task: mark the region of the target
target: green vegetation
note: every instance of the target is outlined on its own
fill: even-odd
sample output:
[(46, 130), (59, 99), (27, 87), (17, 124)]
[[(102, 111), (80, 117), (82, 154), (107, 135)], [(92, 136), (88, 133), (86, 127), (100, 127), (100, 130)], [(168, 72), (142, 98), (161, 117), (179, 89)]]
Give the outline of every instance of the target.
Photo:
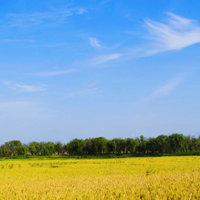
[(182, 134), (174, 133), (169, 136), (161, 135), (156, 138), (144, 138), (144, 136), (140, 136), (140, 138), (129, 138), (123, 139), (117, 138), (110, 140), (108, 140), (103, 137), (85, 139), (85, 140), (76, 138), (65, 145), (60, 142), (52, 143), (54, 142), (37, 142), (33, 141), (27, 145), (23, 144), (19, 140), (15, 140), (7, 142), (0, 147), (0, 157), (8, 157), (12, 156), (12, 158), (31, 158), (40, 156), (41, 159), (43, 155), (48, 158), (53, 158), (54, 156), (62, 158), (96, 158), (94, 157), (103, 158), (113, 158), (137, 156), (143, 157), (144, 156), (152, 156), (191, 155), (199, 155), (200, 151), (200, 137), (197, 138), (188, 136), (187, 137)]

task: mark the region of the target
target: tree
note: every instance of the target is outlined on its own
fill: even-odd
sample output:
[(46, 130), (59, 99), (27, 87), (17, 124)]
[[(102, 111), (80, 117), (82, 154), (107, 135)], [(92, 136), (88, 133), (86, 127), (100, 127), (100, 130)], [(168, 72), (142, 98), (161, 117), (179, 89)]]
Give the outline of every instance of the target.
[(42, 150), (41, 148), (41, 155), (49, 155), (49, 150), (50, 149), (46, 148), (46, 146), (43, 146)]
[(43, 155), (52, 155), (54, 151), (54, 143), (52, 142), (46, 142), (48, 143), (44, 142), (42, 142), (40, 143), (41, 153)]
[(4, 157), (8, 157), (11, 156), (12, 152), (11, 151), (8, 147), (7, 145), (3, 145), (1, 146), (2, 152)]
[(140, 139), (137, 140), (139, 140), (139, 144), (137, 148), (137, 151), (144, 153), (145, 153), (147, 149), (146, 146), (147, 141), (146, 141), (144, 136), (142, 135), (141, 134)]
[(39, 148), (39, 145), (37, 142), (31, 142), (29, 145), (29, 150), (33, 156), (34, 155), (37, 153), (39, 153), (39, 149), (38, 147), (37, 149), (37, 144)]
[(21, 141), (17, 140), (13, 140), (5, 143), (10, 149), (13, 147), (21, 146), (22, 145)]
[(85, 154), (91, 154), (92, 153), (91, 146), (91, 139), (89, 138), (90, 139), (86, 139), (84, 140), (83, 151)]
[(117, 145), (115, 141), (116, 140), (109, 140), (107, 143), (107, 152), (110, 153), (112, 152), (114, 154), (116, 151)]
[[(52, 155), (54, 151), (54, 146), (55, 146), (53, 142), (40, 142), (39, 145), (39, 150), (40, 148), (39, 152), (40, 151), (42, 155)], [(37, 149), (37, 146), (36, 147)]]
[(183, 135), (184, 134), (173, 133), (175, 134), (170, 135), (169, 138), (170, 147), (173, 152), (177, 152), (182, 150), (184, 146), (184, 143), (185, 139)]
[(46, 144), (48, 143), (44, 142), (41, 142), (39, 143), (40, 151), (41, 155), (49, 155), (49, 149), (48, 149)]
[(192, 152), (193, 150), (194, 152), (194, 148), (192, 140), (194, 139), (190, 137), (192, 136), (189, 136), (185, 137), (185, 140), (184, 145), (185, 151), (189, 151), (188, 150)]
[(200, 143), (200, 139), (195, 138), (191, 138), (189, 146), (192, 152), (193, 151), (199, 151)]
[(162, 153), (167, 152), (170, 148), (168, 137), (167, 135), (160, 135), (156, 138), (157, 142), (157, 148), (160, 153)]
[(66, 149), (68, 153), (73, 154), (78, 154), (76, 155), (81, 154), (83, 153), (84, 140), (82, 139), (76, 139), (78, 138), (75, 139), (71, 141), (66, 145)]
[(158, 150), (157, 139), (153, 138), (149, 138), (149, 139), (146, 144), (148, 152), (149, 151), (151, 151), (151, 153), (153, 153)]
[(55, 150), (58, 154), (59, 155), (62, 151), (62, 146), (61, 142), (57, 142), (55, 145)]
[(103, 137), (97, 137), (99, 138), (95, 138), (91, 139), (91, 146), (92, 152), (94, 155), (98, 155), (102, 154), (106, 151), (107, 145), (107, 139), (106, 139)]
[(17, 151), (17, 147), (21, 146), (22, 145), (21, 141), (17, 140), (14, 140), (10, 141), (5, 143), (5, 144), (11, 151), (13, 155), (16, 155)]
[(136, 150), (136, 149), (139, 144), (139, 143), (138, 139), (127, 138), (126, 141), (127, 152), (128, 151), (130, 151), (130, 153), (134, 153)]
[(18, 147), (17, 146), (17, 151), (18, 155), (21, 155), (26, 156), (28, 151), (28, 146), (26, 145), (22, 145)]
[(119, 156), (123, 150), (123, 154), (125, 150), (125, 140), (120, 138), (114, 138), (113, 141), (114, 142), (116, 143), (116, 151), (118, 154)]
[(50, 155), (52, 155), (54, 152), (55, 144), (52, 142), (48, 142), (46, 145), (47, 150), (48, 148), (49, 154)]
[(3, 152), (1, 146), (0, 148), (0, 157), (4, 156), (3, 155)]

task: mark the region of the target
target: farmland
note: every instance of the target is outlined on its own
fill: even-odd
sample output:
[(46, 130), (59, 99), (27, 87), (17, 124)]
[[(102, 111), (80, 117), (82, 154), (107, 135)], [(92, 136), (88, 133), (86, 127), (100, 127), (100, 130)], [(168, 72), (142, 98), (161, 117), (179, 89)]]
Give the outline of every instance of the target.
[(184, 157), (171, 157), (149, 158), (98, 159), (85, 159), (81, 160), (77, 159), (47, 159), (41, 160), (37, 159), (27, 160), (0, 160), (0, 199), (200, 199), (200, 157), (196, 156), (186, 156)]

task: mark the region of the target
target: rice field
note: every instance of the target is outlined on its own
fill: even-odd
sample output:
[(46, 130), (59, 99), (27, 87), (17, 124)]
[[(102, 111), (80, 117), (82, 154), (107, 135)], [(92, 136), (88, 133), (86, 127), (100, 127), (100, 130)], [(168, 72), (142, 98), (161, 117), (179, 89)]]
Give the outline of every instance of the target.
[(187, 200), (200, 199), (200, 157), (196, 156), (189, 156), (187, 157), (171, 157), (149, 158), (134, 158), (112, 159), (85, 159), (81, 160), (75, 159), (67, 160), (2, 160), (0, 162), (0, 199), (60, 199), (135, 199), (145, 199), (150, 200), (159, 199), (174, 200), (183, 199)]

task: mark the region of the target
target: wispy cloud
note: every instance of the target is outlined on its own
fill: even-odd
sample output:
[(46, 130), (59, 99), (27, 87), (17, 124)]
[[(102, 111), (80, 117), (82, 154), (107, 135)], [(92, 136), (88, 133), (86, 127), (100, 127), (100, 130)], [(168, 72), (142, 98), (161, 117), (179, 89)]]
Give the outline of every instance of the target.
[(77, 96), (81, 96), (90, 95), (94, 93), (98, 88), (90, 88), (92, 89), (87, 89), (78, 91), (72, 92), (68, 94), (67, 94), (66, 98), (69, 98)]
[(116, 54), (111, 54), (103, 55), (95, 57), (92, 61), (92, 65), (97, 65), (102, 64), (109, 61), (117, 59), (122, 56), (122, 54), (114, 53)]
[(101, 48), (102, 47), (99, 42), (96, 38), (92, 38), (88, 39), (90, 40), (90, 45), (97, 49)]
[(3, 84), (13, 90), (19, 91), (22, 92), (38, 92), (46, 90), (46, 85), (40, 85), (42, 84), (33, 86), (32, 85), (18, 84), (8, 81), (2, 81)]
[(180, 83), (181, 85), (181, 82), (185, 80), (186, 75), (184, 74), (182, 74), (170, 80), (163, 85), (162, 85), (155, 90), (154, 92), (149, 95), (148, 94), (145, 98), (138, 100), (140, 101), (136, 101), (134, 105), (136, 106), (143, 105), (147, 104), (148, 102), (152, 102), (151, 101), (156, 99), (156, 98), (169, 96), (176, 88)]
[(28, 92), (35, 92), (42, 91), (46, 90), (46, 85), (40, 85), (36, 86), (26, 85), (15, 84), (14, 87), (14, 89), (21, 91)]
[(184, 75), (183, 77), (182, 75), (172, 80), (159, 88), (154, 92), (152, 96), (155, 97), (164, 96), (168, 96), (175, 88), (177, 86), (184, 80)]
[(57, 71), (47, 72), (39, 73), (35, 73), (32, 75), (41, 76), (48, 77), (49, 76), (53, 76), (62, 75), (74, 72), (77, 70), (75, 69), (68, 69), (70, 70)]
[(0, 39), (0, 43), (5, 43), (14, 42), (18, 43), (16, 42), (22, 42), (33, 43), (34, 41), (35, 40), (27, 39)]
[(189, 19), (181, 17), (177, 15), (170, 13), (166, 13), (169, 17), (166, 22), (167, 23), (163, 23), (151, 20), (146, 20), (145, 22), (147, 26), (148, 32), (149, 30), (149, 35), (147, 35), (147, 38), (151, 40), (153, 43), (151, 49), (147, 52), (150, 54), (155, 54), (160, 52), (174, 50), (178, 50), (197, 43), (200, 43), (200, 26), (198, 26), (194, 20)]
[(78, 8), (74, 9), (77, 10), (77, 14), (82, 14), (86, 12), (87, 12), (87, 10), (83, 8), (79, 8), (77, 9)]
[(40, 12), (26, 13), (22, 13), (18, 14), (12, 13), (7, 14), (6, 17), (5, 21), (2, 20), (3, 23), (4, 21), (4, 26), (13, 27), (25, 28), (27, 27), (39, 25), (45, 23), (45, 24), (54, 22), (59, 23), (63, 23), (67, 22), (68, 18), (73, 15), (79, 15), (84, 13), (87, 11), (83, 8), (70, 8), (66, 6), (66, 7), (58, 9), (54, 9), (46, 12)]

